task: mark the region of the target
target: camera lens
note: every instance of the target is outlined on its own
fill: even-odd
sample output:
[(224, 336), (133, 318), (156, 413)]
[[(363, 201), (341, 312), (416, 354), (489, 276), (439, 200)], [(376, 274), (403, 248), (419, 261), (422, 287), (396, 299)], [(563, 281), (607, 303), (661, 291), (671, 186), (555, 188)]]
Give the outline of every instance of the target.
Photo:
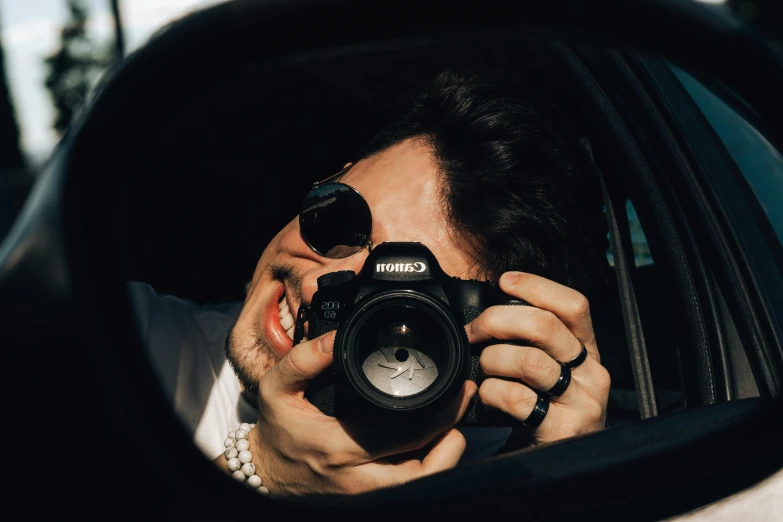
[(424, 391), (434, 383), (438, 376), (438, 367), (443, 365), (448, 349), (443, 344), (447, 339), (434, 317), (413, 306), (404, 306), (387, 307), (373, 314), (360, 326), (356, 341), (358, 348), (358, 355), (364, 375), (371, 384), (380, 391), (396, 397), (407, 397)]
[(426, 294), (410, 290), (394, 290), (379, 293), (361, 301), (338, 331), (335, 348), (338, 371), (347, 386), (372, 405), (386, 411), (414, 412), (455, 392), (466, 377), (465, 373), (470, 364), (464, 330), (443, 303)]

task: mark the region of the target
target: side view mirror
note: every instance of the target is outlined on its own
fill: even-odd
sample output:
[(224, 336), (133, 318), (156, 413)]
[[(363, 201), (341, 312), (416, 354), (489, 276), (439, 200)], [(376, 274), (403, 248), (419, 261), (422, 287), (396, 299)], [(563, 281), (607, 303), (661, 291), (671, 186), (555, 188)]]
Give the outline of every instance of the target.
[[(721, 206), (721, 184), (712, 181), (710, 165), (699, 163), (675, 142), (632, 140), (631, 122), (676, 110), (641, 92), (639, 105), (601, 104), (619, 98), (606, 79), (619, 72), (655, 83), (654, 72), (629, 55), (673, 63), (708, 85), (718, 82), (755, 117), (754, 124), (773, 149), (783, 150), (783, 61), (727, 10), (693, 1), (565, 0), (523, 4), (496, 0), (458, 9), (453, 2), (400, 0), (380, 11), (377, 4), (353, 0), (275, 3), (239, 1), (225, 2), (188, 16), (162, 32), (104, 81), (91, 105), (60, 144), (0, 248), (0, 343), (11, 356), (13, 426), (24, 444), (10, 466), (28, 496), (32, 485), (46, 484), (33, 508), (44, 517), (93, 514), (106, 504), (118, 512), (243, 519), (276, 507), (297, 515), (394, 511), (461, 512), (484, 508), (527, 516), (660, 519), (681, 514), (753, 485), (783, 467), (777, 447), (781, 432), (780, 386), (783, 381), (783, 284), (781, 247), (762, 231), (738, 237), (739, 223), (753, 229), (759, 209)], [(665, 262), (688, 264), (689, 246), (703, 240), (718, 284), (735, 289), (723, 296), (742, 318), (736, 322), (759, 386), (759, 400), (720, 400), (716, 386), (699, 384), (694, 403), (704, 406), (548, 446), (476, 463), (394, 488), (350, 498), (262, 498), (241, 488), (202, 456), (168, 402), (140, 338), (124, 285), (130, 251), (123, 235), (154, 204), (197, 197), (175, 158), (163, 162), (145, 146), (186, 102), (253, 68), (268, 86), (285, 84), (286, 76), (265, 75), (282, 64), (306, 77), (335, 79), (324, 57), (394, 54), (387, 67), (348, 70), (363, 85), (378, 78), (407, 82), (393, 68), (440, 44), (466, 50), (494, 41), (501, 50), (537, 37), (556, 41), (553, 51), (569, 69), (584, 112), (627, 148), (617, 150), (618, 164), (646, 146), (694, 167), (688, 176), (661, 178), (651, 168), (628, 171), (627, 186), (642, 194), (649, 215), (664, 222), (682, 249), (671, 248)], [(697, 281), (678, 305), (687, 310), (688, 345), (697, 346), (692, 371), (707, 383), (719, 382), (711, 365), (720, 356), (701, 346), (722, 346), (707, 333), (715, 295), (706, 295)], [(700, 204), (684, 209), (654, 206), (653, 187), (662, 194), (679, 193)], [(291, 201), (310, 180), (291, 174), (291, 187), (269, 197), (269, 208)], [(375, 121), (348, 114), (321, 129), (369, 125)], [(188, 147), (193, 154), (232, 129), (212, 129), (213, 134)], [(281, 107), (330, 105), (314, 97), (280, 102)], [(260, 250), (248, 242), (244, 247), (249, 277)], [(709, 237), (682, 237), (685, 229), (711, 224)], [(335, 152), (313, 145), (309, 166)], [(283, 133), (291, 112), (287, 111), (266, 134)], [(127, 167), (144, 156), (151, 172), (133, 172)], [(633, 317), (625, 316), (625, 336), (638, 340)], [(678, 126), (662, 117), (649, 135)], [(35, 464), (35, 452), (43, 452), (48, 471)], [(351, 100), (373, 96), (369, 90), (356, 89)], [(155, 246), (169, 223), (159, 220)], [(458, 61), (460, 54), (446, 52), (444, 62)], [(306, 122), (320, 118), (312, 112), (299, 116)], [(615, 187), (626, 187), (618, 177), (608, 180)], [(588, 80), (607, 88), (590, 91)], [(680, 269), (682, 281), (696, 278)], [(176, 260), (181, 271), (196, 270)], [(268, 219), (291, 219), (282, 212)], [(215, 183), (201, 192), (217, 191)]]

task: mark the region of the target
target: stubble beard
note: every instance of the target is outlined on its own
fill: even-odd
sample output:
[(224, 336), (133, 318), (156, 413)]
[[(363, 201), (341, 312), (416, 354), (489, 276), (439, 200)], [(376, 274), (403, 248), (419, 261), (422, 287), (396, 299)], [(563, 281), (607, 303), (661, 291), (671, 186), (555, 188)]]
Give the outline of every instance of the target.
[[(255, 334), (263, 329), (262, 322), (263, 318), (259, 317), (252, 322), (252, 339), (244, 343), (237, 339), (235, 333), (236, 322), (232, 325), (227, 334), (224, 349), (227, 360), (244, 388), (245, 393), (254, 399), (257, 394), (259, 378), (275, 365), (278, 359), (274, 351), (260, 335)], [(301, 303), (301, 296), (300, 291), (302, 279), (301, 273), (291, 267), (273, 263), (268, 269), (275, 280), (285, 281), (289, 289), (296, 294), (297, 301)]]
[(277, 362), (270, 347), (256, 335), (250, 343), (241, 343), (235, 336), (234, 325), (230, 329), (225, 341), (225, 353), (227, 360), (244, 388), (244, 392), (254, 398), (258, 390), (259, 376), (264, 374)]

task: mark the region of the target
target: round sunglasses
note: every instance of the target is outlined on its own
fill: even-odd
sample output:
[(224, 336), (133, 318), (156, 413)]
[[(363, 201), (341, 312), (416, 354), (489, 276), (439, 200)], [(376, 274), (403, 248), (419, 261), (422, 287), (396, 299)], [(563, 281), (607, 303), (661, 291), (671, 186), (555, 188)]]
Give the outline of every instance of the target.
[(340, 259), (353, 255), (366, 247), (372, 248), (370, 238), (372, 226), (372, 218), (369, 206), (363, 196), (354, 188), (338, 181), (353, 165), (349, 165), (334, 175), (313, 185), (312, 189), (303, 200), (299, 214), (300, 231), (303, 239), (308, 246), (319, 255), (334, 259)]

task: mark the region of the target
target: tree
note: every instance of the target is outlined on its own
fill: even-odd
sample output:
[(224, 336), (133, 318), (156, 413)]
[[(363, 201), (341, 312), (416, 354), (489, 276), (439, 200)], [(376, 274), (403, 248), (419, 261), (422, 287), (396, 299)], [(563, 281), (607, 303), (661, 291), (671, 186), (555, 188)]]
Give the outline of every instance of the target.
[(45, 82), (54, 103), (56, 114), (53, 127), (62, 134), (68, 127), (74, 115), (86, 100), (88, 95), (102, 72), (106, 68), (113, 57), (113, 53), (111, 49), (96, 44), (88, 35), (86, 31), (88, 12), (83, 0), (67, 0), (70, 17), (60, 33), (61, 49), (44, 59), (48, 71)]
[(20, 147), (20, 134), (5, 72), (4, 53), (1, 40), (0, 43), (0, 242), (4, 238), (11, 226), (28, 194), (32, 179), (26, 168), (26, 163)]
[(0, 42), (0, 176), (6, 176), (7, 173), (24, 170), (25, 164), (19, 145), (19, 128), (16, 119), (16, 114), (12, 102), (5, 73), (4, 54), (1, 40)]

